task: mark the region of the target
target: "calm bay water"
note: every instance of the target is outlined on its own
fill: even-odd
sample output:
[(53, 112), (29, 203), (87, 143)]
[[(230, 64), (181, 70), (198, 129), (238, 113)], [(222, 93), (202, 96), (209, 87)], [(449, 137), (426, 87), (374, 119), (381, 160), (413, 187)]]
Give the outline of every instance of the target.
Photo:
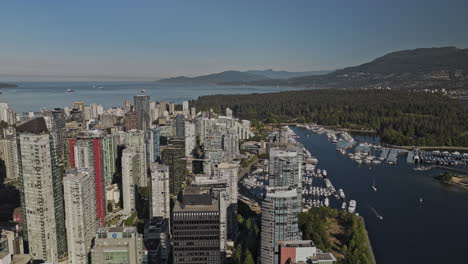
[[(326, 169), (331, 180), (335, 187), (344, 189), (347, 200), (354, 198), (357, 202), (357, 211), (364, 217), (376, 258), (378, 264), (403, 263), (468, 263), (466, 253), (468, 249), (468, 243), (466, 239), (468, 235), (468, 191), (455, 186), (441, 184), (432, 177), (441, 172), (436, 170), (426, 171), (414, 171), (412, 165), (406, 165), (406, 156), (400, 156), (397, 165), (378, 165), (369, 170), (368, 166), (358, 165), (346, 156), (336, 151), (335, 145), (328, 141), (325, 135), (319, 135), (301, 128), (292, 128), (299, 137), (298, 141), (302, 143), (319, 160), (318, 167)], [(371, 209), (372, 206), (385, 219), (379, 220)], [(374, 176), (378, 190), (374, 192), (371, 188)], [(419, 201), (420, 197), (424, 198), (421, 206)]]
[[(146, 90), (145, 94), (150, 95), (152, 100), (161, 101), (172, 101), (179, 103), (185, 100), (195, 99), (200, 96), (204, 95), (219, 94), (236, 94), (257, 93), (276, 92), (297, 89), (299, 88), (292, 88), (233, 86), (207, 85), (189, 85), (159, 84), (155, 82), (46, 82), (26, 82), (22, 83), (17, 83), (19, 88), (7, 88), (1, 89), (0, 102), (7, 102), (13, 110), (18, 112), (37, 111), (45, 107), (49, 108), (58, 107), (71, 106), (74, 101), (83, 101), (89, 104), (94, 103), (101, 104), (106, 107), (121, 106), (126, 98), (133, 100), (133, 96), (141, 93), (142, 88)], [(68, 93), (66, 89), (73, 89), (74, 93)]]

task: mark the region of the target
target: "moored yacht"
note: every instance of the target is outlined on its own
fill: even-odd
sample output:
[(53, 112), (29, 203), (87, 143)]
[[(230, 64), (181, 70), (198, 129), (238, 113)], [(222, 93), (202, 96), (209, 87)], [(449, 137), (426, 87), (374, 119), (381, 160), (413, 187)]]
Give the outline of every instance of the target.
[(339, 189), (338, 191), (339, 195), (342, 199), (345, 199), (345, 195), (343, 189)]
[(355, 200), (351, 200), (349, 203), (348, 210), (350, 213), (354, 213), (356, 209), (356, 202)]

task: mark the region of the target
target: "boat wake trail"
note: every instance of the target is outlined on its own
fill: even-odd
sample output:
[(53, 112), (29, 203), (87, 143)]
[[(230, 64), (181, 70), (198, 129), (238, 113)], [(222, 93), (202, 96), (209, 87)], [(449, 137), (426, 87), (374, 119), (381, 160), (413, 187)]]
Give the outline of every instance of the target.
[(374, 208), (370, 206), (370, 208), (374, 213), (378, 219), (383, 220), (383, 216), (378, 213)]

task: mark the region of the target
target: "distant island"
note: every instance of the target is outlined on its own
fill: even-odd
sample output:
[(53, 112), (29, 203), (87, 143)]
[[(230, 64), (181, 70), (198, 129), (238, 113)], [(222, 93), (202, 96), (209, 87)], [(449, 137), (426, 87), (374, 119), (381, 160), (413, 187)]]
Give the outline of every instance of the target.
[(0, 84), (0, 88), (12, 88), (19, 87), (15, 84), (1, 83)]
[(189, 84), (220, 84), (234, 82), (246, 83), (251, 82), (275, 79), (285, 79), (306, 76), (310, 76), (324, 74), (331, 72), (329, 71), (317, 71), (297, 72), (279, 71), (275, 71), (271, 69), (266, 70), (260, 70), (238, 71), (230, 70), (232, 71), (225, 71), (218, 73), (194, 77), (188, 77), (182, 76), (164, 79), (157, 81), (159, 83)]
[(411, 89), (444, 89), (448, 90), (459, 89), (466, 90), (468, 86), (468, 49), (461, 49), (454, 47), (444, 47), (440, 48), (422, 48), (411, 50), (406, 50), (389, 53), (370, 62), (360, 65), (346, 68), (322, 75), (313, 75), (283, 79), (278, 79), (266, 78), (263, 80), (241, 81), (224, 82), (223, 84), (238, 85), (289, 86), (331, 88), (374, 88)]

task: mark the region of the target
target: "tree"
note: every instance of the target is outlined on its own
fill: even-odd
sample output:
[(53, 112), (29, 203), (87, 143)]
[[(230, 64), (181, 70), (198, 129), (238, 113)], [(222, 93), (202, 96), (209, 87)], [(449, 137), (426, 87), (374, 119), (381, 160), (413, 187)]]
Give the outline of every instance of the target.
[(246, 226), (247, 230), (250, 230), (251, 228), (251, 221), (249, 217), (246, 222)]
[(253, 256), (251, 252), (249, 252), (251, 251), (247, 249), (245, 255), (244, 261), (243, 264), (255, 264)]
[(111, 202), (110, 201), (107, 205), (107, 212), (113, 212), (113, 207)]
[(242, 254), (242, 245), (240, 244), (238, 244), (234, 252), (234, 253), (233, 257), (234, 263), (239, 264), (243, 263), (241, 262), (242, 258), (241, 260)]

